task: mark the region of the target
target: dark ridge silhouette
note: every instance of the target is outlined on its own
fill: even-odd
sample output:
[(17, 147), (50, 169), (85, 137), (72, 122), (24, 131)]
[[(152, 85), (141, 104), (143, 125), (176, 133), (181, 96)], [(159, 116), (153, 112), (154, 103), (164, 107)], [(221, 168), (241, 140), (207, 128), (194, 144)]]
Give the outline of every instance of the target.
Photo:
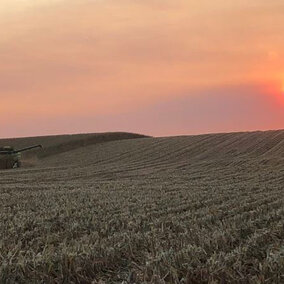
[(43, 136), (34, 137), (18, 138), (4, 139), (0, 139), (0, 145), (10, 145), (15, 148), (19, 148), (26, 147), (32, 144), (42, 144), (45, 148), (42, 150), (34, 150), (24, 154), (24, 157), (30, 157), (35, 155), (39, 158), (45, 157), (58, 154), (63, 152), (67, 152), (78, 148), (100, 143), (103, 143), (112, 141), (130, 139), (145, 138), (150, 136), (147, 136), (133, 133), (119, 132), (109, 132), (107, 133), (78, 134), (65, 135)]

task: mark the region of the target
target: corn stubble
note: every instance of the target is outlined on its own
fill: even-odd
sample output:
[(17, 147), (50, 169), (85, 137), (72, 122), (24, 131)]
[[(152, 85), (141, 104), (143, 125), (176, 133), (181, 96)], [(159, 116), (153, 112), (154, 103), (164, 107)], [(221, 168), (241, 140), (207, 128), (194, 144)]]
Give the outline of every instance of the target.
[(40, 159), (36, 167), (0, 172), (0, 283), (284, 283), (284, 131), (265, 132), (225, 134), (164, 138), (149, 138), (110, 142), (92, 145)]

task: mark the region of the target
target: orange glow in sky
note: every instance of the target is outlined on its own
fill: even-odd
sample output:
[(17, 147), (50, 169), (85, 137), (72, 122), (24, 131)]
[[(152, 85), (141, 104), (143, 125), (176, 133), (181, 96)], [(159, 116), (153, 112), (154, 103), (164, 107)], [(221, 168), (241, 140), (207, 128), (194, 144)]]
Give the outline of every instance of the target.
[(283, 0), (214, 0), (143, 0), (1, 0), (0, 19), (0, 124), (0, 137), (106, 131), (130, 131), (156, 135), (167, 135), (246, 130), (284, 128), (284, 103), (279, 97), (279, 84), (284, 95), (284, 36), (284, 5)]
[(281, 85), (281, 90), (284, 96), (284, 78)]

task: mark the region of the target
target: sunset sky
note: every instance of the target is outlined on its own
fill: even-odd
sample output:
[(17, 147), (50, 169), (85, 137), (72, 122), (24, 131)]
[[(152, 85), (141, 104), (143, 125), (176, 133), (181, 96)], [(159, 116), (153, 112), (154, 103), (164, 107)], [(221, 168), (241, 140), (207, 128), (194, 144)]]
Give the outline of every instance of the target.
[(80, 0), (0, 0), (0, 137), (30, 136), (67, 133), (122, 131), (136, 132), (157, 136), (252, 130), (284, 129), (284, 0)]

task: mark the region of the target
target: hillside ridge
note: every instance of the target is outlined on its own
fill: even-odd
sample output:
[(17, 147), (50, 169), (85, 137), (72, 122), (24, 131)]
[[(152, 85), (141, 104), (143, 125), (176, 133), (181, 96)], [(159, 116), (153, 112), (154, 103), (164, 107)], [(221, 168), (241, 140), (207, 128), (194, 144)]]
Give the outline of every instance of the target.
[(128, 165), (146, 167), (162, 164), (174, 164), (180, 167), (184, 164), (215, 160), (223, 160), (229, 163), (235, 160), (259, 159), (259, 163), (266, 163), (267, 161), (284, 159), (284, 130), (272, 130), (270, 131), (238, 132), (181, 136), (159, 137), (154, 138), (144, 135), (120, 132), (91, 134), (52, 136), (23, 138), (0, 140), (0, 144), (4, 142), (19, 147), (23, 147), (33, 144), (43, 144), (45, 148), (43, 151), (35, 151), (29, 152), (23, 157), (30, 157), (35, 155), (45, 163), (58, 165), (62, 162), (66, 165), (82, 163), (86, 164), (95, 162), (97, 165), (116, 164)]
[(0, 139), (0, 145), (9, 145), (15, 148), (21, 148), (26, 147), (30, 145), (37, 144), (41, 144), (44, 146), (44, 150), (36, 150), (29, 152), (25, 153), (25, 157), (26, 156), (36, 155), (41, 158), (49, 156), (58, 154), (63, 152), (67, 152), (78, 148), (83, 147), (90, 145), (118, 140), (133, 139), (150, 137), (143, 135), (134, 133), (120, 132), (106, 132), (104, 133), (97, 133), (75, 134), (54, 135), (44, 136), (27, 137), (17, 138), (10, 138)]

